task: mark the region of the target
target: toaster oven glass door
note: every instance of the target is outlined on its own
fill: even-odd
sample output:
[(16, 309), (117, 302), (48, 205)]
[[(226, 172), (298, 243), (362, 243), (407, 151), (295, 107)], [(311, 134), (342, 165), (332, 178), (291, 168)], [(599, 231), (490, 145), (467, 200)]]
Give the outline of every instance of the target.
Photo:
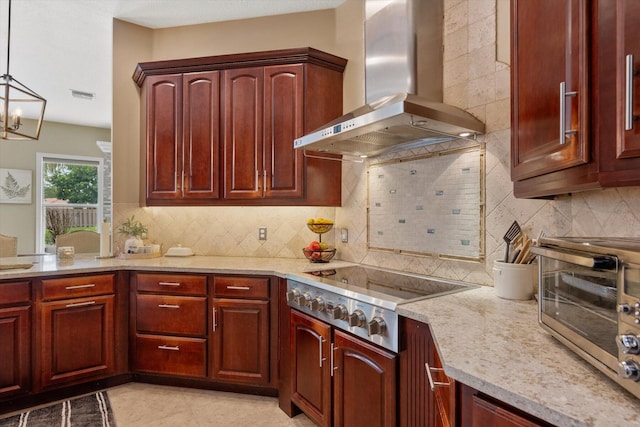
[[(615, 339), (617, 332), (617, 258), (600, 256), (593, 258), (591, 254), (581, 254), (561, 252), (554, 255), (553, 251), (540, 257), (540, 277), (539, 302), (541, 323), (565, 341), (569, 341), (573, 346), (615, 369), (618, 352)], [(593, 263), (587, 260), (594, 259)]]

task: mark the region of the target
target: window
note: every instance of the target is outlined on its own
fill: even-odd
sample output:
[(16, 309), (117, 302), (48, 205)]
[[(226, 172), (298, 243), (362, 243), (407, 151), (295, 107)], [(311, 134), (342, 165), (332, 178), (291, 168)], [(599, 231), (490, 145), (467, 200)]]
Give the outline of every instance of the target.
[(37, 176), (36, 249), (37, 253), (52, 252), (56, 235), (78, 230), (84, 229), (96, 231), (98, 222), (103, 213), (103, 160), (99, 158), (38, 153), (37, 158), (38, 169)]

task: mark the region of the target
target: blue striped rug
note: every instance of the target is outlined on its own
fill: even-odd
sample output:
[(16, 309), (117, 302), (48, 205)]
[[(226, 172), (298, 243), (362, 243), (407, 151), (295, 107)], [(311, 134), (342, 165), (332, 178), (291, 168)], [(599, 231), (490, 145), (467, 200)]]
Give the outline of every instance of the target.
[(107, 393), (104, 391), (36, 409), (30, 410), (8, 418), (0, 419), (0, 427), (46, 427), (50, 426), (71, 427), (112, 427), (116, 426)]

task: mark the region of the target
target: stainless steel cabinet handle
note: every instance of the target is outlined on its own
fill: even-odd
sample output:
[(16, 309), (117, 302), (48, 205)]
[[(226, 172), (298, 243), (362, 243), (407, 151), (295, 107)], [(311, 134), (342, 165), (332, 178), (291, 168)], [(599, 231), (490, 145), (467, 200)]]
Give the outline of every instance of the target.
[(428, 379), (430, 386), (431, 391), (435, 391), (436, 386), (437, 387), (441, 387), (450, 386), (450, 382), (442, 382), (434, 381), (431, 372), (444, 372), (444, 368), (440, 368), (430, 367), (428, 363), (425, 363), (425, 368), (427, 373)]
[(80, 289), (87, 288), (91, 288), (96, 286), (96, 284), (92, 283), (91, 284), (77, 285), (72, 286), (68, 286), (64, 289), (69, 290)]
[(626, 55), (625, 90), (625, 130), (632, 130), (633, 126), (633, 88), (634, 66), (634, 56), (631, 54)]
[(181, 286), (181, 283), (177, 282), (158, 282), (159, 286)]
[(159, 348), (158, 349), (164, 350), (179, 351), (179, 346), (173, 346), (161, 345), (157, 347)]
[(578, 91), (574, 91), (566, 92), (566, 82), (561, 82), (560, 85), (560, 144), (566, 144), (566, 136), (568, 135), (577, 134), (577, 130), (566, 130), (566, 96), (577, 96)]
[(226, 286), (226, 288), (232, 290), (251, 290), (251, 288), (247, 286), (237, 286), (230, 285)]
[(67, 304), (66, 306), (67, 308), (74, 307), (79, 307), (92, 305), (96, 304), (96, 301), (87, 301), (89, 302), (75, 303)]
[(167, 304), (159, 304), (158, 307), (160, 308), (164, 308), (179, 309), (180, 307), (179, 305)]
[(323, 361), (327, 360), (325, 359), (327, 358), (323, 358), (323, 343), (327, 341), (320, 336), (318, 337), (319, 345), (319, 367), (322, 368), (323, 366)]
[(212, 329), (214, 333), (216, 330), (217, 325), (216, 322), (216, 311), (215, 306), (212, 311), (212, 318), (213, 316), (212, 323)]
[(263, 191), (265, 191), (266, 193), (267, 187), (267, 171), (265, 170), (263, 170)]
[(330, 363), (330, 369), (332, 378), (334, 375), (334, 371), (338, 369), (338, 367), (334, 365), (335, 360), (334, 355), (334, 351), (339, 349), (336, 346), (335, 348), (334, 343), (331, 343), (331, 348)]

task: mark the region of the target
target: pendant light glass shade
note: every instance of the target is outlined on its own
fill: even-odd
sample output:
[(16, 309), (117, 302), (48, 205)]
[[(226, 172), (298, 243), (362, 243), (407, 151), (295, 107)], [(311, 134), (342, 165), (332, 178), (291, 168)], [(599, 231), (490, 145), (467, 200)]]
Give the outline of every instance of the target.
[(11, 19), (11, 0), (9, 0), (7, 40), (7, 69), (6, 74), (0, 76), (0, 138), (7, 140), (35, 140), (39, 139), (46, 103), (45, 99), (29, 88), (12, 77), (9, 72)]

